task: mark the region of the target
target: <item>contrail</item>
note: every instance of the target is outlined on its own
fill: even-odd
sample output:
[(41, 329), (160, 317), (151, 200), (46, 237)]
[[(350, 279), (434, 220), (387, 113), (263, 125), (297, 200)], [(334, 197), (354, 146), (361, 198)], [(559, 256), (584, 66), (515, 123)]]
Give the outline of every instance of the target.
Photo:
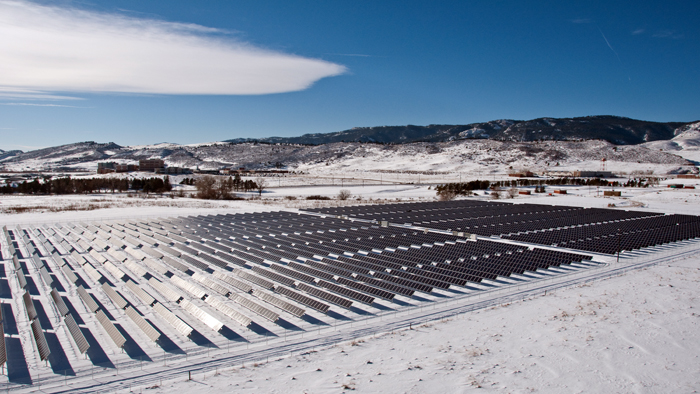
[(599, 31), (604, 39), (606, 43), (611, 50), (616, 56), (621, 65), (622, 65), (621, 59), (620, 58), (618, 54), (611, 45), (602, 31), (599, 27), (597, 27)]
[[(602, 31), (598, 26), (596, 26), (604, 39), (607, 45), (616, 56), (621, 66), (624, 68), (624, 66), (621, 61), (621, 59), (619, 55), (614, 49), (611, 45)], [(628, 80), (632, 81), (631, 80), (631, 79), (628, 75)]]

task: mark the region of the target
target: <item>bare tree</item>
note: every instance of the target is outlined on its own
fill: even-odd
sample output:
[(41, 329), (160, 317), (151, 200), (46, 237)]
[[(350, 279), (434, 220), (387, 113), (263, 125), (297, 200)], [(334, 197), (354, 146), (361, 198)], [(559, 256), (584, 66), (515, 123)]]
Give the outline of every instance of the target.
[(518, 195), (519, 192), (517, 188), (513, 187), (507, 190), (507, 192), (508, 198), (512, 198), (511, 199)]
[(262, 193), (266, 188), (267, 186), (267, 182), (265, 178), (259, 177), (255, 179), (255, 187), (257, 191), (258, 189), (259, 195), (260, 197)]
[(444, 189), (437, 192), (437, 196), (440, 201), (450, 201), (454, 199), (456, 197), (457, 193), (454, 191), (448, 189)]
[(345, 189), (341, 189), (338, 194), (337, 198), (340, 200), (346, 200), (353, 196), (352, 195), (350, 191), (351, 190)]
[(216, 179), (212, 176), (206, 176), (201, 178), (197, 179), (195, 184), (197, 191), (197, 197), (203, 199), (214, 199), (218, 196), (215, 189)]

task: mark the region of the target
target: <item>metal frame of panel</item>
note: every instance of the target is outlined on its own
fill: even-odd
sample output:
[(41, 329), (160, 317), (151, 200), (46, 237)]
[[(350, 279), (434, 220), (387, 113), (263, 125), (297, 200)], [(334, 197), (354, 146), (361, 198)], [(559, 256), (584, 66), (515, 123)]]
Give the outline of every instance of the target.
[(64, 320), (73, 340), (78, 348), (79, 352), (83, 354), (91, 347), (71, 314), (67, 314), (64, 319)]

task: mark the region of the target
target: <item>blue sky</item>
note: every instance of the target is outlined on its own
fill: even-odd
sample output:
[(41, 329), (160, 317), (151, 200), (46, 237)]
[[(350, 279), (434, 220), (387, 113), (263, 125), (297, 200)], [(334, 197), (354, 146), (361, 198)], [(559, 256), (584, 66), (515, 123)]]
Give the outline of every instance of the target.
[(78, 1), (0, 2), (0, 74), (0, 148), (25, 150), (87, 140), (132, 145), (163, 142), (196, 143), (243, 137), (287, 136), (345, 130), (356, 126), (458, 124), (506, 118), (566, 117), (609, 114), (656, 121), (690, 121), (700, 119), (700, 28), (696, 20), (700, 12), (700, 1), (653, 2), (469, 1), (146, 1)]

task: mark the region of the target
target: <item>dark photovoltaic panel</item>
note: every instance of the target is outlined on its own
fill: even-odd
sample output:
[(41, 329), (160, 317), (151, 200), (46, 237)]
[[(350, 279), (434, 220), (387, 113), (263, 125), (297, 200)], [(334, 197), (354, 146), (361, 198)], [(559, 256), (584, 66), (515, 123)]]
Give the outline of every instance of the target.
[(80, 353), (83, 354), (91, 347), (74, 319), (72, 315), (69, 314), (65, 316), (64, 320), (69, 331)]
[(260, 299), (281, 309), (297, 317), (301, 317), (305, 314), (305, 310), (285, 301), (256, 289), (253, 291), (253, 295)]
[(39, 354), (42, 361), (47, 360), (51, 352), (40, 324), (39, 320), (35, 320), (31, 323), (31, 327), (37, 349)]
[(157, 341), (160, 337), (160, 333), (152, 326), (134, 309), (129, 305), (125, 310), (126, 315), (142, 330), (151, 341)]
[(77, 291), (81, 299), (89, 310), (94, 313), (99, 309), (98, 305), (89, 293), (81, 286), (77, 286)]
[(273, 288), (273, 283), (259, 277), (251, 274), (242, 270), (237, 271), (238, 276), (250, 282), (269, 290)]
[(343, 298), (326, 292), (314, 287), (309, 286), (301, 282), (296, 288), (300, 290), (308, 293), (317, 297), (346, 308), (348, 308), (352, 305), (352, 301)]
[(127, 341), (119, 331), (109, 319), (102, 310), (96, 312), (96, 316), (99, 322), (103, 327), (118, 348), (122, 348)]
[(31, 321), (35, 320), (38, 316), (32, 299), (29, 293), (30, 292), (25, 291), (23, 295), (23, 300), (27, 314), (29, 320)]
[(319, 311), (323, 313), (327, 313), (330, 307), (326, 304), (320, 302), (312, 298), (303, 295), (294, 291), (281, 286), (276, 286), (274, 291), (296, 301), (301, 304), (305, 305)]
[(150, 306), (154, 304), (155, 300), (154, 298), (138, 285), (138, 284), (131, 280), (126, 282), (126, 286), (130, 291), (136, 295), (146, 304)]
[(364, 303), (371, 304), (374, 302), (374, 297), (368, 296), (360, 293), (337, 285), (324, 281), (319, 281), (318, 284), (320, 286), (347, 297), (353, 299), (357, 300)]
[(52, 289), (50, 293), (50, 295), (54, 302), (61, 316), (66, 316), (69, 312), (69, 311), (65, 303), (60, 295), (57, 291), (56, 289)]
[(102, 287), (103, 291), (105, 292), (118, 308), (123, 309), (128, 305), (128, 302), (119, 294), (107, 283), (103, 283), (101, 287)]
[(189, 337), (193, 330), (193, 328), (183, 321), (168, 309), (160, 303), (156, 303), (153, 308), (157, 313), (180, 333), (186, 337)]
[(248, 293), (252, 291), (252, 287), (246, 283), (238, 280), (229, 275), (219, 272), (214, 272), (213, 276), (218, 279), (244, 292)]

